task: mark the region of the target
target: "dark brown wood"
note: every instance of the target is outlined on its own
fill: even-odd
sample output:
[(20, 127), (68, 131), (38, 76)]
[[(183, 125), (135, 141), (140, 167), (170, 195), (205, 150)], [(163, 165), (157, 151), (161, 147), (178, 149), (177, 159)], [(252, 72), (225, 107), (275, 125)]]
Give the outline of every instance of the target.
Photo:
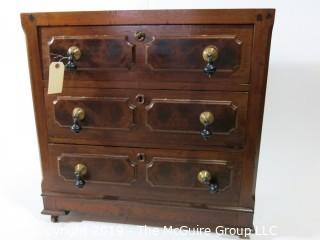
[[(207, 208), (218, 205), (228, 207), (238, 206), (240, 190), (241, 169), (240, 167), (243, 160), (244, 153), (231, 153), (204, 151), (190, 151), (181, 150), (132, 148), (104, 147), (76, 145), (49, 144), (49, 158), (45, 166), (48, 170), (46, 179), (44, 179), (42, 187), (46, 194), (54, 192), (78, 194), (88, 196), (92, 195), (101, 198), (136, 199), (138, 195), (141, 200), (146, 199), (158, 200), (161, 199), (170, 202), (183, 202), (187, 205), (198, 204), (207, 204)], [(217, 177), (221, 184), (221, 191), (216, 194), (209, 194), (207, 187), (197, 182), (197, 173), (201, 170), (208, 170)], [(85, 164), (88, 168), (88, 172), (85, 178), (87, 182), (85, 187), (81, 189), (75, 188), (75, 178), (72, 178), (74, 172), (74, 168), (77, 163)], [(165, 177), (176, 180), (169, 185), (164, 179)], [(137, 157), (138, 154), (143, 154), (143, 161)]]
[[(107, 71), (114, 70), (129, 70), (134, 61), (134, 45), (127, 41), (127, 36), (98, 35), (90, 34), (92, 35), (71, 36), (73, 35), (68, 36), (64, 28), (64, 35), (60, 36), (52, 35), (52, 39), (47, 43), (47, 39), (43, 39), (44, 43), (43, 55), (44, 63), (44, 67), (43, 67), (46, 77), (48, 76), (48, 66), (49, 62), (55, 61), (57, 55), (66, 56), (69, 46), (77, 46), (81, 51), (81, 56), (77, 63), (78, 67), (78, 71), (90, 69), (86, 71), (99, 71), (103, 70)], [(61, 31), (60, 27), (57, 32)], [(81, 29), (79, 32), (83, 32)]]
[[(230, 86), (241, 87), (249, 82), (253, 29), (252, 25), (230, 25), (226, 26), (214, 25), (182, 26), (178, 25), (172, 26), (165, 25), (153, 26), (124, 26), (66, 27), (44, 27), (39, 29), (42, 51), (43, 80), (47, 83), (48, 75), (48, 65), (55, 55), (66, 55), (69, 46), (78, 46), (81, 50), (82, 55), (77, 63), (78, 71), (65, 74), (65, 81), (68, 87), (79, 87), (79, 81), (84, 88), (90, 86), (86, 81), (95, 80), (104, 88), (103, 81), (109, 88), (119, 86), (113, 82), (122, 82), (122, 86), (133, 85), (138, 89), (149, 88), (148, 85), (152, 85), (152, 89), (180, 89), (186, 84), (193, 84), (198, 88), (204, 85), (208, 90)], [(219, 49), (219, 59), (216, 63), (217, 71), (214, 78), (210, 78), (202, 71), (206, 64), (202, 57), (202, 52), (207, 45), (216, 45)], [(138, 30), (143, 30), (147, 36), (143, 42), (135, 40), (134, 33)], [(157, 83), (161, 81), (161, 86)]]
[[(109, 221), (162, 226), (179, 225), (210, 227), (213, 231), (215, 226), (252, 227), (255, 188), (271, 36), (275, 11), (271, 9), (222, 10), (113, 11), (107, 12), (26, 13), (21, 14), (22, 25), (26, 34), (30, 74), (43, 174), (42, 191), (44, 207), (43, 214), (51, 215), (54, 222), (70, 211), (102, 215)], [(78, 68), (73, 72), (66, 72), (62, 94), (47, 95), (48, 67), (57, 55), (66, 56), (70, 46), (78, 46), (83, 56), (75, 62)], [(209, 45), (215, 45), (219, 50), (219, 58), (214, 62), (217, 70), (210, 79), (203, 71), (207, 63), (202, 59), (202, 51)], [(199, 132), (204, 128), (199, 119), (201, 113), (206, 111), (214, 113), (214, 122), (208, 128), (214, 134), (204, 141)], [(217, 181), (219, 188), (218, 193), (209, 193), (207, 185), (198, 181), (197, 174), (206, 169)], [(85, 118), (78, 121), (82, 128), (79, 133), (72, 132), (70, 128), (73, 123), (72, 111), (76, 106), (85, 110)], [(87, 171), (82, 177), (85, 183), (82, 189), (75, 186), (75, 167), (78, 163), (86, 166)]]
[[(240, 228), (253, 228), (252, 222), (253, 216), (252, 211), (238, 211), (243, 209), (236, 208), (232, 209), (205, 209), (200, 206), (189, 207), (181, 206), (178, 207), (173, 204), (168, 205), (164, 202), (157, 203), (149, 202), (127, 201), (122, 201), (110, 199), (101, 200), (93, 198), (67, 197), (67, 195), (62, 196), (57, 195), (53, 196), (45, 196), (43, 201), (50, 201), (56, 208), (67, 209), (81, 213), (87, 213), (102, 217), (103, 220), (114, 222), (152, 226), (181, 227), (182, 222), (183, 226), (194, 227), (208, 227), (214, 232), (217, 226), (233, 227), (236, 226)], [(244, 220), (239, 223), (238, 219), (241, 217)], [(53, 207), (53, 205), (48, 205), (48, 207)]]
[(99, 183), (106, 183), (125, 184), (129, 185), (136, 180), (136, 168), (135, 164), (128, 156), (100, 154), (89, 154), (63, 153), (58, 156), (58, 173), (65, 181), (69, 181), (74, 182), (75, 178), (74, 174), (75, 170), (75, 166), (80, 163), (85, 165), (88, 169), (88, 171), (83, 178), (84, 178), (86, 182)]
[(56, 223), (58, 222), (58, 216), (51, 215), (51, 222)]
[[(160, 147), (164, 145), (177, 148), (195, 148), (210, 149), (217, 147), (242, 148), (245, 144), (248, 93), (244, 92), (207, 92), (183, 91), (143, 90), (119, 89), (115, 90), (111, 89), (91, 89), (75, 88), (69, 89), (65, 88), (61, 95), (47, 95), (45, 88), (49, 139), (54, 142), (65, 143), (74, 143), (100, 145), (154, 147)], [(203, 140), (200, 133), (203, 127), (199, 119), (200, 114), (205, 111), (211, 111), (214, 115), (215, 120), (210, 128), (214, 134), (207, 141)], [(82, 130), (77, 134), (69, 130), (73, 123), (72, 112), (75, 107), (81, 107), (85, 112), (85, 119), (81, 121)], [(143, 95), (144, 100), (143, 104), (139, 103), (137, 96)]]

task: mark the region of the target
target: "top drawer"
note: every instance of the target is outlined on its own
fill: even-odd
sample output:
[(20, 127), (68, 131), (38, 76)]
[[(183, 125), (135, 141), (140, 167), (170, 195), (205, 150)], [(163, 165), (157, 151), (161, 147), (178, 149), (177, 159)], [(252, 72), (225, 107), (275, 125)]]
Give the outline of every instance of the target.
[[(121, 87), (130, 88), (193, 89), (204, 90), (225, 89), (236, 90), (251, 82), (249, 77), (251, 60), (253, 25), (136, 25), (131, 26), (59, 27), (40, 27), (40, 34), (42, 47), (43, 79), (48, 80), (48, 66), (50, 62), (59, 60), (63, 56), (68, 56), (68, 49), (73, 46), (77, 47), (81, 52), (81, 56), (74, 57), (73, 62), (77, 66), (76, 70), (65, 74), (65, 83), (67, 87), (101, 86), (110, 88)], [(216, 72), (211, 75), (204, 72), (205, 67), (216, 67)], [(65, 64), (68, 59), (64, 58)]]

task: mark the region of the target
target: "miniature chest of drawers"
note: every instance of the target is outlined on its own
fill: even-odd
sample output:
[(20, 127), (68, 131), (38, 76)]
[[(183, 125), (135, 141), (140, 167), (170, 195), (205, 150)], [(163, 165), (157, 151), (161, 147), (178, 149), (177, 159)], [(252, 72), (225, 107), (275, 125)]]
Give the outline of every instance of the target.
[[(101, 215), (110, 221), (161, 226), (200, 226), (213, 228), (217, 226), (252, 227), (254, 208), (254, 195), (268, 66), (269, 52), (274, 16), (274, 9), (236, 10), (188, 10), (28, 13), (21, 14), (22, 24), (26, 35), (31, 83), (43, 174), (42, 195), (44, 206), (43, 214), (50, 214), (54, 221), (71, 211)], [(65, 64), (63, 91), (58, 94), (48, 94), (49, 64), (59, 61)]]

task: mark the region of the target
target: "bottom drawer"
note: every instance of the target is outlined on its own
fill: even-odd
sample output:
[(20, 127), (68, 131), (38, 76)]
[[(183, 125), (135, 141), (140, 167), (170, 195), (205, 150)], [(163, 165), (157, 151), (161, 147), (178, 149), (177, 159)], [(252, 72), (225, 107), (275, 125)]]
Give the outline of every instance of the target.
[(43, 194), (56, 193), (65, 193), (81, 195), (104, 199), (115, 199), (124, 200), (174, 202), (178, 204), (205, 204), (237, 206), (239, 200), (241, 175), (242, 153), (211, 152), (189, 151), (158, 149), (126, 148), (116, 148), (95, 146), (71, 145), (49, 144), (49, 161), (42, 164), (49, 171), (44, 171)]

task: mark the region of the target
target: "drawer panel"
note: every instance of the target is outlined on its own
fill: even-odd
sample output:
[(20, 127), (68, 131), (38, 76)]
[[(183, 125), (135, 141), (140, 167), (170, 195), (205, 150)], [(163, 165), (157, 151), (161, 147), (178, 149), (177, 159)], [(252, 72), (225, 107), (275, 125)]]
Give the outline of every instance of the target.
[(81, 124), (83, 129), (99, 129), (104, 130), (111, 129), (128, 130), (135, 125), (134, 120), (134, 113), (136, 106), (130, 104), (128, 97), (92, 97), (70, 96), (60, 96), (52, 102), (54, 106), (54, 114), (55, 122), (62, 127), (70, 128), (70, 117), (73, 110), (77, 107), (81, 107), (85, 112), (86, 117), (83, 119)]
[(219, 191), (223, 192), (227, 190), (231, 186), (232, 182), (232, 178), (234, 171), (233, 166), (230, 165), (230, 162), (223, 160), (209, 159), (211, 160), (197, 159), (183, 158), (157, 157), (153, 157), (150, 162), (146, 167), (146, 179), (148, 183), (153, 187), (176, 189), (189, 189), (196, 190), (207, 189), (206, 185), (198, 181), (197, 174), (202, 171), (207, 171), (212, 174), (212, 178), (216, 177), (215, 181), (219, 186)]
[(48, 45), (50, 56), (50, 61), (60, 60), (61, 56), (65, 56), (70, 46), (75, 46), (79, 48), (81, 52), (81, 56), (76, 62), (78, 70), (97, 71), (106, 70), (104, 71), (113, 70), (128, 70), (132, 65), (134, 61), (134, 45), (130, 43), (125, 35), (121, 36), (96, 35), (82, 35), (78, 36), (53, 36)]
[(201, 113), (207, 111), (211, 112), (214, 116), (214, 122), (210, 128), (211, 128), (215, 135), (227, 135), (236, 129), (237, 121), (237, 107), (230, 99), (226, 100), (215, 100), (214, 95), (212, 99), (201, 100), (197, 99), (182, 99), (152, 98), (150, 104), (146, 106), (146, 110), (145, 114), (146, 120), (146, 124), (150, 129), (150, 131), (157, 132), (162, 132), (186, 134), (198, 134), (201, 130), (203, 128), (199, 121)]
[(225, 35), (227, 36), (220, 35), (204, 36), (200, 35), (198, 36), (166, 36), (154, 37), (154, 40), (149, 43), (146, 47), (146, 62), (153, 71), (183, 71), (194, 72), (192, 71), (202, 72), (204, 68), (204, 61), (202, 53), (206, 46), (213, 45), (217, 47), (219, 54), (215, 64), (217, 68), (218, 73), (230, 73), (235, 71), (240, 67), (241, 59), (241, 50), (242, 42), (234, 35)]
[(66, 153), (62, 153), (58, 158), (58, 162), (59, 176), (69, 181), (73, 181), (75, 177), (74, 174), (75, 170), (75, 166), (79, 163), (83, 164), (90, 170), (86, 175), (86, 177), (90, 182), (95, 183), (108, 183), (127, 184), (129, 185), (136, 180), (136, 171), (135, 164), (131, 162), (128, 156), (115, 155), (89, 154)]
[[(89, 195), (104, 198), (124, 199), (128, 198), (158, 200), (191, 203), (223, 204), (237, 205), (240, 192), (241, 170), (243, 155), (238, 153), (207, 152), (193, 151), (183, 151), (164, 149), (120, 148), (89, 146), (63, 145), (49, 144), (50, 158), (46, 167), (50, 170), (44, 181), (44, 188), (46, 192), (60, 192)], [(217, 192), (209, 192), (209, 185), (199, 182), (198, 175), (200, 171), (208, 171), (211, 175), (210, 183), (217, 184)], [(84, 184), (82, 188), (76, 187), (75, 167), (78, 163), (86, 166), (87, 170), (82, 177)]]
[[(43, 79), (47, 81), (49, 63), (61, 59), (67, 64), (67, 55), (69, 47), (75, 46), (79, 48), (81, 53), (79, 59), (75, 59), (77, 71), (65, 73), (65, 87), (80, 87), (91, 86), (113, 88), (124, 88), (199, 89), (234, 89), (242, 87), (250, 82), (249, 73), (250, 75), (253, 27), (249, 25), (146, 25), (133, 26), (125, 26), (67, 27), (40, 27), (40, 32), (42, 52)], [(203, 50), (209, 46), (214, 46), (218, 52), (217, 59), (213, 62), (217, 69), (216, 73), (211, 78), (203, 72), (207, 64), (203, 57)], [(138, 32), (144, 34), (142, 39), (136, 36)]]
[[(169, 91), (151, 90), (147, 91), (125, 90), (71, 89), (64, 89), (63, 95), (46, 95), (46, 103), (48, 110), (48, 126), (49, 138), (50, 142), (66, 143), (93, 144), (119, 146), (129, 146), (160, 147), (164, 145), (172, 147), (187, 148), (207, 148), (218, 147), (240, 148), (245, 146), (245, 136), (247, 109), (247, 92), (205, 92)], [(78, 134), (70, 130), (74, 124), (73, 111), (79, 108), (85, 113), (85, 117), (76, 123), (82, 127)], [(213, 119), (212, 123), (205, 127), (199, 118), (205, 113), (210, 113)], [(213, 134), (206, 139), (200, 134), (205, 129)]]

